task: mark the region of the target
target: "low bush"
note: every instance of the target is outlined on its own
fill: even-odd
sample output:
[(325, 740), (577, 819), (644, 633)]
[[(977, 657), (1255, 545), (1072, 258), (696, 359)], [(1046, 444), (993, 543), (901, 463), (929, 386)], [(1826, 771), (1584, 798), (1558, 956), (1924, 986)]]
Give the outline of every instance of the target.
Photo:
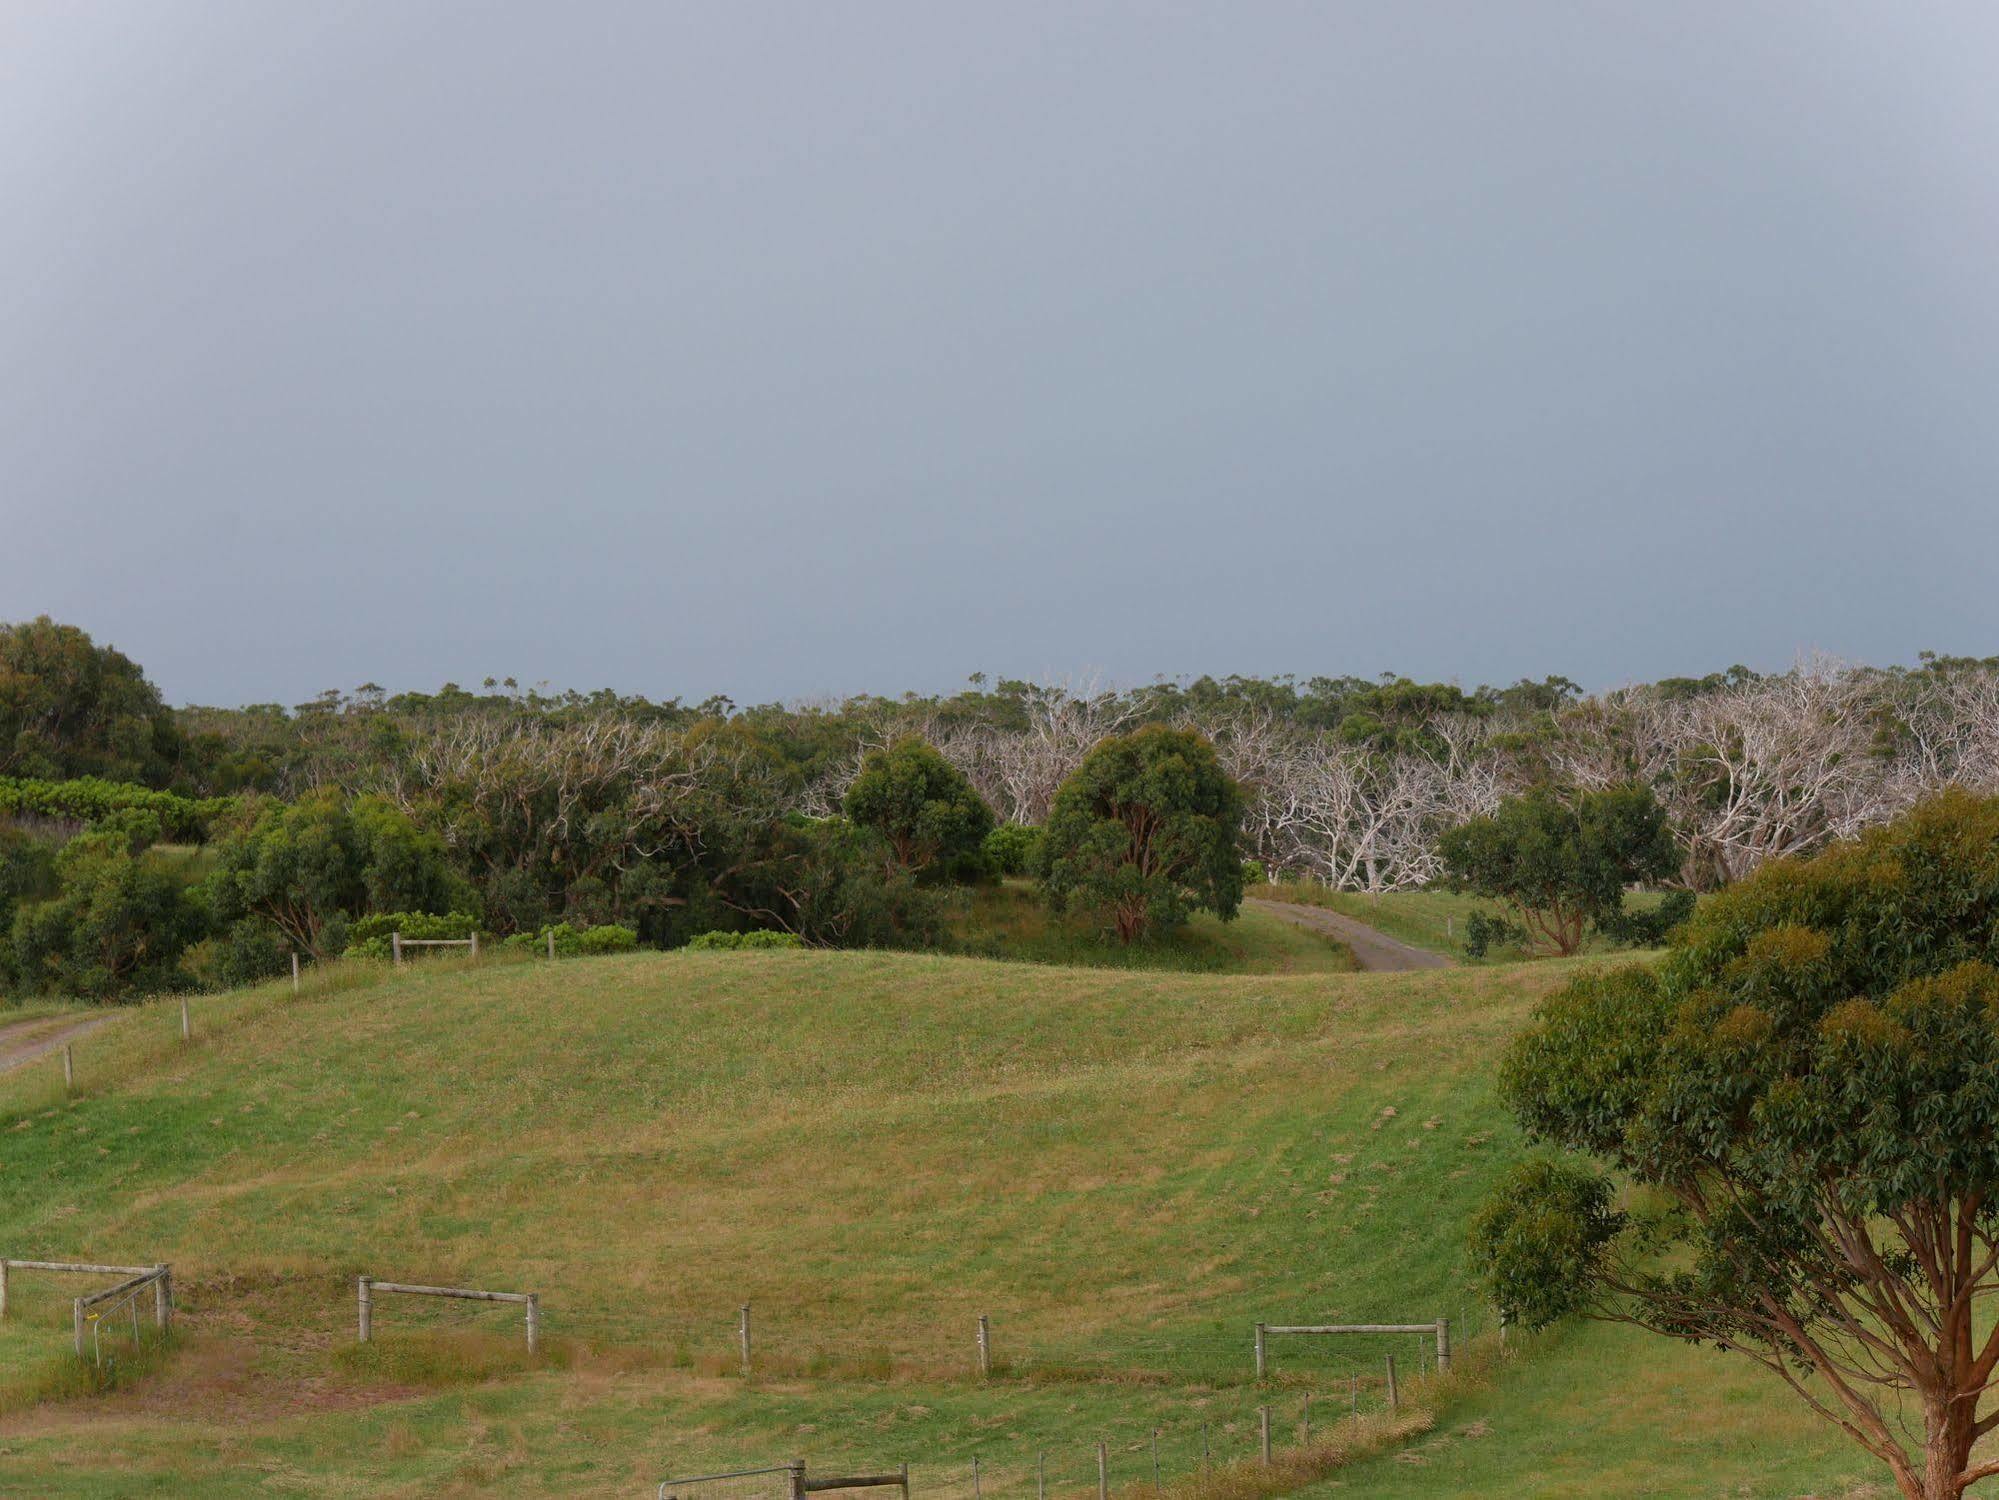
[(712, 931), (697, 934), (686, 946), (691, 951), (721, 951), (801, 949), (804, 945), (799, 937), (793, 934), (766, 930), (744, 932)]
[(235, 798), (194, 799), (137, 785), (88, 777), (62, 781), (0, 776), (0, 815), (21, 814), (94, 826), (120, 812), (148, 812), (157, 817), (164, 836), (173, 840), (201, 841), (206, 838), (211, 821), (236, 807)]
[(579, 927), (563, 922), (544, 927), (537, 931), (517, 933), (505, 939), (505, 947), (545, 953), (552, 935), (557, 956), (593, 956), (634, 951), (638, 946), (638, 934), (631, 928), (613, 924)]
[(478, 926), (475, 916), (461, 912), (434, 914), (415, 912), (378, 913), (357, 919), (349, 926), (343, 958), (388, 958), (392, 956), (392, 934), (400, 933), (404, 939), (415, 941), (461, 941), (470, 938)]
[(1002, 876), (1031, 876), (1038, 873), (1042, 836), (1042, 830), (1035, 826), (1007, 823), (994, 828), (983, 840), (983, 852), (994, 872)]

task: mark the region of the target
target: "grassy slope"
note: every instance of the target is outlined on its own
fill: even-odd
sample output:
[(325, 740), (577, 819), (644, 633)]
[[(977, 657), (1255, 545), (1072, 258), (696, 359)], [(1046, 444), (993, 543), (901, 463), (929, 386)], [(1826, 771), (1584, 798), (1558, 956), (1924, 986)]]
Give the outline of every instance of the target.
[[(1092, 972), (907, 955), (646, 955), (555, 965), (449, 964), (292, 1002), (281, 988), (199, 1003), (197, 1043), (180, 1048), (171, 1006), (133, 1013), (79, 1047), (79, 1099), (64, 1104), (52, 1065), (0, 1078), (0, 1241), (11, 1255), (174, 1261), (191, 1335), (166, 1372), (120, 1394), (0, 1417), (0, 1493), (258, 1493), (268, 1479), (297, 1494), (602, 1492), (712, 1465), (805, 1456), (817, 1466), (912, 1460), (927, 1492), (964, 1490), (975, 1451), (991, 1492), (1031, 1493), (1033, 1452), (1045, 1447), (1059, 1492), (1090, 1481), (1090, 1444), (1105, 1434), (1127, 1481), (1146, 1473), (1146, 1433), (1158, 1426), (1167, 1473), (1191, 1467), (1206, 1436), (1218, 1453), (1247, 1453), (1260, 1393), (1241, 1382), (1254, 1318), (1408, 1318), (1460, 1312), (1465, 1217), (1513, 1146), (1487, 1083), (1491, 1054), (1565, 965), (1395, 975), (1224, 977)], [(1564, 1406), (1571, 1388), (1651, 1400), (1647, 1364), (1565, 1376), (1559, 1359), (1510, 1365), (1488, 1402), (1495, 1464), (1596, 1441)], [(540, 1290), (557, 1367), (517, 1378), (512, 1312), (386, 1303), (381, 1327), (435, 1331), (354, 1357), (351, 1275), (375, 1275)], [(1632, 1471), (1687, 1476), (1719, 1464), (1751, 1494), (1782, 1494), (1721, 1427), (1692, 1420), (1711, 1389), (1690, 1380), (1688, 1430), (1663, 1439), (1636, 1425), (1623, 1442)], [(0, 1346), (0, 1403), (61, 1366), (64, 1313), (48, 1283), (21, 1277)], [(1355, 1367), (1371, 1377), (1383, 1350), (1284, 1348), (1280, 1425), (1310, 1389), (1330, 1401)], [(1808, 1429), (1781, 1440), (1784, 1482), (1855, 1471), (1838, 1445)], [(966, 1379), (975, 1316), (992, 1315), (999, 1354), (1041, 1378)], [(747, 1384), (730, 1373), (734, 1307), (754, 1303), (762, 1377)], [(438, 1351), (495, 1378), (439, 1391)], [(1067, 1377), (1103, 1367), (1158, 1371), (1148, 1384)], [(1442, 1462), (1383, 1470), (1398, 1480), (1445, 1472)]]
[[(1459, 963), (1469, 962), (1464, 953), (1465, 926), (1473, 912), (1502, 913), (1500, 903), (1467, 894), (1455, 893), (1440, 887), (1378, 894), (1335, 890), (1302, 881), (1253, 887), (1247, 894), (1258, 898), (1322, 906), (1371, 925), (1406, 944), (1449, 956)], [(1647, 910), (1664, 898), (1656, 892), (1633, 892), (1626, 898), (1631, 910)], [(1585, 939), (1583, 953), (1610, 956), (1618, 951), (1593, 933)], [(1529, 956), (1519, 950), (1495, 950), (1486, 962), (1514, 962)]]
[(1031, 882), (1013, 880), (1000, 884), (970, 888), (951, 894), (951, 940), (958, 950), (971, 956), (1084, 967), (1170, 970), (1197, 973), (1294, 973), (1350, 971), (1357, 967), (1351, 951), (1334, 939), (1249, 909), (1228, 923), (1201, 912), (1178, 930), (1125, 947), (1106, 939), (1087, 918), (1053, 916)]

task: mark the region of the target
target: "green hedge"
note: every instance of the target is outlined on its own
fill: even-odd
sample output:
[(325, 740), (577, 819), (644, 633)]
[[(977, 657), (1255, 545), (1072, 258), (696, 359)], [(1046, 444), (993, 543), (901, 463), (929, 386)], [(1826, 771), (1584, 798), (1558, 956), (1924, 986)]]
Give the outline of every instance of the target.
[(701, 951), (780, 950), (799, 949), (804, 946), (801, 939), (794, 934), (763, 930), (746, 932), (710, 931), (696, 935), (686, 945), (689, 950)]
[(94, 824), (115, 814), (130, 811), (149, 812), (158, 818), (164, 837), (171, 840), (205, 840), (211, 821), (236, 807), (236, 798), (194, 799), (137, 785), (90, 777), (64, 781), (0, 777), (0, 815), (25, 814)]
[(591, 956), (634, 951), (638, 945), (638, 935), (634, 929), (613, 924), (576, 928), (566, 921), (531, 932), (517, 933), (505, 939), (505, 946), (546, 953), (551, 934), (555, 940), (555, 951), (558, 956)]
[(375, 914), (357, 919), (352, 923), (343, 957), (387, 958), (392, 956), (391, 935), (397, 933), (409, 940), (466, 940), (477, 928), (477, 918), (465, 913), (438, 914), (399, 912)]

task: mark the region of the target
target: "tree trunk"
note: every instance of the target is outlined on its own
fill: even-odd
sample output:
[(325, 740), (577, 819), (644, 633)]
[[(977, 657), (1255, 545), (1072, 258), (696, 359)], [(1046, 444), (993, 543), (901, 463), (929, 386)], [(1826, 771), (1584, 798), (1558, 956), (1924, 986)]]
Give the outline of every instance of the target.
[(1926, 1438), (1921, 1500), (1959, 1500), (1964, 1491), (1957, 1478), (1968, 1467), (1975, 1436), (1972, 1430), (1976, 1403), (1926, 1397), (1924, 1404)]

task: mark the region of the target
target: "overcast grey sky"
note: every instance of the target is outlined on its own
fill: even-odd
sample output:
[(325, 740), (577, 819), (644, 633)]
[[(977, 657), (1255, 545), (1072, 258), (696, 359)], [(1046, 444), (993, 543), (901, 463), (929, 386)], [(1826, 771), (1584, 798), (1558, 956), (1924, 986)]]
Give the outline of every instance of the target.
[(1999, 653), (1999, 10), (1988, 4), (1007, 4), (211, 3), (0, 0), (0, 620), (51, 612), (135, 654), (175, 702), (299, 701), (325, 686), (426, 687), (496, 675), (692, 698), (951, 688), (968, 673), (1403, 672), (1475, 682), (1562, 671), (1592, 686), (1743, 662), (1780, 668), (1806, 647), (1887, 663), (1925, 648)]

